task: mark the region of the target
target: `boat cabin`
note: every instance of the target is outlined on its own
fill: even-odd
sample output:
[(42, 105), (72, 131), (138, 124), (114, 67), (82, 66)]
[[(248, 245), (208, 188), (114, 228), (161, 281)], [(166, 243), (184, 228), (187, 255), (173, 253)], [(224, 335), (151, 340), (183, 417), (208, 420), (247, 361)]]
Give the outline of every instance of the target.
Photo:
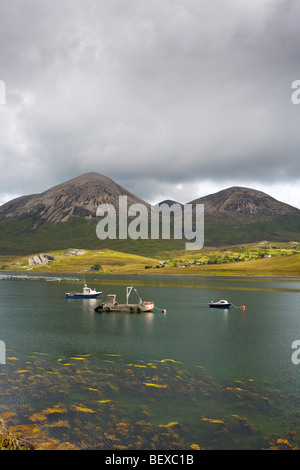
[(114, 306), (116, 303), (116, 295), (109, 294), (108, 296), (107, 294), (107, 301), (106, 303), (108, 307)]
[(85, 284), (83, 288), (83, 295), (88, 295), (92, 293), (93, 292), (94, 292), (92, 289), (87, 286), (87, 284)]

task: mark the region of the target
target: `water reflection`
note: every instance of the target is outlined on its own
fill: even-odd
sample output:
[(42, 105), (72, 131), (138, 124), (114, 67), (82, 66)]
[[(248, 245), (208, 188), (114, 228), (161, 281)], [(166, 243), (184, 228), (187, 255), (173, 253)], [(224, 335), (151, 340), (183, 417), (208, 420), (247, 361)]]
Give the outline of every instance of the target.
[(229, 309), (224, 309), (223, 313), (224, 323), (226, 325), (228, 321), (229, 313)]
[(94, 313), (94, 309), (98, 306), (100, 302), (99, 299), (82, 299), (81, 302), (82, 311), (86, 313), (90, 313), (90, 312)]
[(149, 312), (145, 314), (145, 326), (147, 330), (149, 333), (153, 330), (154, 318), (154, 314), (153, 312)]

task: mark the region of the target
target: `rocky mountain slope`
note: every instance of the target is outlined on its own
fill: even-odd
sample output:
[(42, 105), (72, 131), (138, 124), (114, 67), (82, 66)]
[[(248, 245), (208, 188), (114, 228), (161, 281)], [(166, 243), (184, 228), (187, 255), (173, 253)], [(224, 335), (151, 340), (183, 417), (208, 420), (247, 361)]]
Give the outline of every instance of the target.
[(148, 204), (136, 196), (107, 177), (97, 173), (87, 173), (51, 188), (40, 194), (20, 197), (9, 202), (0, 207), (0, 221), (9, 218), (15, 217), (22, 218), (30, 216), (34, 222), (35, 228), (42, 223), (54, 224), (67, 221), (74, 216), (83, 216), (87, 218), (95, 217), (98, 206), (105, 203), (111, 204), (118, 208), (119, 200), (119, 196), (127, 196), (129, 205), (136, 203)]
[(283, 216), (294, 217), (299, 217), (300, 210), (287, 204), (283, 203), (260, 191), (243, 187), (232, 187), (213, 194), (191, 201), (191, 204), (204, 204), (205, 208), (205, 214), (209, 216), (223, 217), (224, 221), (226, 216), (230, 222), (234, 219), (240, 223), (250, 223), (256, 221), (262, 222), (276, 220)]

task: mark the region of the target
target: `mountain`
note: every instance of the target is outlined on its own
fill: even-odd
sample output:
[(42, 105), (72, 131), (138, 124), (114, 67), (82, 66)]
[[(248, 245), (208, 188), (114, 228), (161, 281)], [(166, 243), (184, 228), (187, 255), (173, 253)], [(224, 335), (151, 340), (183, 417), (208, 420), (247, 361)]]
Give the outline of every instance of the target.
[(136, 203), (141, 203), (151, 207), (147, 203), (122, 187), (109, 178), (97, 173), (87, 173), (56, 186), (40, 194), (20, 197), (9, 202), (0, 207), (0, 221), (9, 218), (17, 217), (23, 219), (28, 216), (32, 217), (33, 229), (44, 223), (55, 224), (68, 221), (71, 217), (80, 215), (86, 218), (91, 218), (96, 216), (96, 210), (100, 204), (108, 203), (118, 207), (119, 201), (119, 196), (127, 196), (129, 205)]
[[(173, 250), (184, 249), (185, 240), (112, 240), (100, 241), (96, 235), (96, 225), (100, 219), (96, 217), (96, 210), (100, 204), (107, 203), (118, 207), (119, 196), (127, 196), (129, 205), (137, 203), (146, 205), (149, 210), (150, 205), (106, 176), (96, 173), (87, 173), (49, 189), (40, 194), (19, 197), (0, 207), (0, 254), (29, 254), (68, 248), (84, 248), (88, 249), (109, 248), (120, 251), (145, 255), (152, 255)], [(262, 192), (247, 188), (234, 187), (194, 200), (189, 204), (205, 204), (205, 246), (221, 246), (257, 242), (262, 240), (281, 241), (300, 241), (300, 210), (278, 201)], [(164, 203), (172, 205), (175, 201), (165, 199)]]
[(189, 202), (194, 206), (197, 204), (204, 204), (205, 220), (205, 237), (211, 245), (249, 243), (265, 239), (275, 241), (285, 241), (294, 240), (299, 241), (300, 237), (300, 210), (287, 204), (283, 203), (260, 191), (248, 188), (240, 187), (232, 187), (198, 199)]
[(259, 220), (261, 222), (266, 221), (275, 220), (282, 216), (287, 216), (296, 217), (300, 215), (300, 210), (289, 205), (278, 201), (263, 192), (252, 189), (241, 187), (232, 187), (213, 194), (191, 201), (190, 204), (204, 204), (205, 208), (205, 214), (213, 216), (229, 216), (228, 220), (235, 219), (242, 223), (247, 223)]
[(87, 173), (51, 188), (40, 194), (35, 194), (27, 196), (23, 196), (8, 202), (0, 207), (0, 254), (28, 254), (75, 247), (97, 249), (107, 246), (120, 251), (144, 252), (137, 242), (132, 245), (125, 240), (118, 241), (110, 240), (104, 242), (99, 240), (96, 235), (96, 225), (100, 219), (96, 217), (96, 212), (99, 205), (104, 203), (111, 204), (118, 209), (119, 196), (127, 196), (128, 206), (137, 203), (146, 205), (150, 209), (149, 204), (115, 182), (111, 179), (98, 173)]

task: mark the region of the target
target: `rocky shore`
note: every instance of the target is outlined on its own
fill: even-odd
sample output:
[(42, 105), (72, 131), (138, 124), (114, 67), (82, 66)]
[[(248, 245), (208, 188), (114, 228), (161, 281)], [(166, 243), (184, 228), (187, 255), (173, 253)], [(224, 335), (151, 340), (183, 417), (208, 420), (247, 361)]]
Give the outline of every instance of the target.
[(34, 450), (34, 449), (33, 445), (21, 439), (19, 439), (15, 436), (12, 435), (5, 424), (4, 420), (0, 418), (0, 450)]

